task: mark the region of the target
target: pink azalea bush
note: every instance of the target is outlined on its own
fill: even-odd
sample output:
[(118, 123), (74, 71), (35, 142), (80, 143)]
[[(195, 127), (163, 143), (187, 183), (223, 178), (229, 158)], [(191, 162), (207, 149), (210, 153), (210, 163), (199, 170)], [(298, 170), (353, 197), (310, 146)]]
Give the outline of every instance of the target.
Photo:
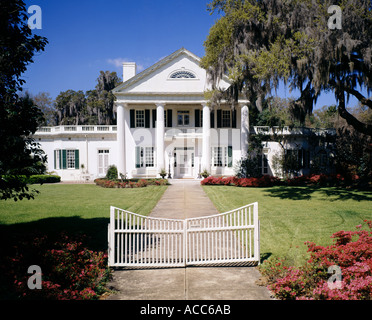
[[(357, 227), (357, 231), (341, 231), (334, 233), (331, 237), (336, 240), (333, 245), (327, 246), (318, 246), (312, 242), (307, 242), (308, 250), (310, 254), (310, 258), (305, 265), (299, 268), (288, 266), (284, 260), (274, 259), (267, 261), (263, 264), (261, 269), (269, 284), (268, 288), (272, 291), (277, 298), (286, 300), (290, 299), (343, 300), (370, 300), (372, 296), (372, 221), (365, 221), (371, 231), (363, 230), (361, 225)], [(339, 285), (337, 286), (332, 285), (332, 275), (327, 272), (330, 266), (339, 266), (341, 271)]]
[[(22, 243), (18, 243), (13, 256), (6, 257), (5, 261), (6, 269), (5, 273), (8, 278), (14, 284), (9, 288), (7, 288), (7, 294), (17, 299), (58, 300), (87, 300), (98, 299), (101, 295), (107, 291), (104, 285), (109, 278), (110, 272), (107, 266), (107, 255), (103, 252), (95, 252), (84, 247), (81, 241), (72, 239), (64, 233), (57, 242), (51, 243), (46, 236), (35, 238), (31, 245)], [(27, 272), (28, 267), (33, 264), (40, 266), (42, 273), (42, 288), (32, 290), (28, 288), (28, 280), (30, 276)]]

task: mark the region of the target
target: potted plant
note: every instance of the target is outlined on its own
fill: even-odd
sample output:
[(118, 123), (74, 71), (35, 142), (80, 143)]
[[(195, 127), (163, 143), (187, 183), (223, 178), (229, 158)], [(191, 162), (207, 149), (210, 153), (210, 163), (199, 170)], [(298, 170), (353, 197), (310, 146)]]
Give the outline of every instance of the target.
[(159, 172), (159, 174), (162, 178), (163, 180), (167, 174), (166, 170), (164, 168), (160, 170), (162, 171)]
[(203, 172), (202, 171), (200, 175), (204, 178), (207, 178), (210, 174), (205, 168)]

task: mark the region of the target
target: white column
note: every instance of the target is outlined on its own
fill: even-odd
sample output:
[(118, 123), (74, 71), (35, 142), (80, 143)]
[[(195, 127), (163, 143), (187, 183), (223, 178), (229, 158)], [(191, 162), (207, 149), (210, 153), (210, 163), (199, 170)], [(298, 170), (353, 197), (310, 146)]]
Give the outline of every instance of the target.
[(125, 159), (125, 120), (124, 111), (125, 105), (123, 104), (119, 104), (118, 102), (117, 107), (117, 135), (118, 157), (117, 164), (118, 174), (123, 173), (121, 174), (125, 174), (126, 172)]
[(204, 106), (203, 104), (203, 131), (202, 152), (202, 165), (201, 169), (202, 171), (206, 170), (210, 173), (211, 152), (210, 139), (211, 134), (210, 131), (210, 110), (209, 106), (205, 104)]
[(165, 168), (164, 155), (164, 132), (165, 128), (164, 117), (164, 103), (160, 103), (156, 104), (157, 108), (156, 127), (156, 149), (157, 165), (158, 173), (159, 173), (161, 169), (167, 169)]
[(247, 105), (243, 105), (242, 107), (241, 105), (241, 157), (243, 158), (247, 157), (248, 153), (249, 132), (249, 110)]

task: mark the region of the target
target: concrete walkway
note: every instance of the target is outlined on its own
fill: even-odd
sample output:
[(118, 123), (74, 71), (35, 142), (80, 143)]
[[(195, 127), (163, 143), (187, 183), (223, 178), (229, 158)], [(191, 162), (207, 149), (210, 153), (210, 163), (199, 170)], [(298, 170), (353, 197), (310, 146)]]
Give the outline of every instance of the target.
[[(137, 270), (126, 270), (118, 269), (113, 272), (113, 280), (107, 285), (117, 292), (107, 297), (107, 300), (267, 300), (271, 299), (270, 293), (266, 287), (256, 284), (260, 277), (259, 271), (254, 267), (187, 267), (185, 268), (147, 269)], [(156, 217), (183, 219), (187, 218), (217, 214), (218, 212), (203, 190), (198, 180), (170, 180), (171, 184), (149, 216)]]

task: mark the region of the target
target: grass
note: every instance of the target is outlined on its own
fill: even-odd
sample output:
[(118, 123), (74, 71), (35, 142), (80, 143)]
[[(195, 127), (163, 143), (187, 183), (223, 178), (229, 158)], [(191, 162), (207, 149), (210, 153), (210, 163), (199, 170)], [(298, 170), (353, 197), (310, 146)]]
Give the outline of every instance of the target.
[(4, 240), (11, 234), (13, 238), (18, 234), (37, 231), (50, 235), (58, 234), (63, 231), (73, 234), (85, 234), (91, 238), (90, 243), (92, 249), (101, 250), (107, 250), (107, 226), (109, 222), (110, 210), (111, 205), (143, 215), (148, 215), (166, 190), (167, 186), (148, 186), (144, 188), (127, 188), (123, 189), (111, 188), (103, 188), (90, 184), (47, 184), (33, 186), (41, 192), (32, 200), (24, 200), (15, 202), (12, 200), (0, 201), (0, 235)]
[(259, 205), (259, 215), (261, 231), (261, 261), (271, 256), (286, 258), (294, 265), (300, 265), (306, 258), (307, 247), (303, 242), (312, 241), (319, 245), (328, 245), (332, 244), (331, 234), (341, 230), (355, 230), (355, 226), (363, 223), (365, 219), (372, 220), (372, 191), (359, 191), (336, 188), (302, 187), (287, 187), (283, 186), (268, 188), (240, 188), (229, 186), (202, 186), (205, 191), (220, 212), (224, 212), (257, 201)]

